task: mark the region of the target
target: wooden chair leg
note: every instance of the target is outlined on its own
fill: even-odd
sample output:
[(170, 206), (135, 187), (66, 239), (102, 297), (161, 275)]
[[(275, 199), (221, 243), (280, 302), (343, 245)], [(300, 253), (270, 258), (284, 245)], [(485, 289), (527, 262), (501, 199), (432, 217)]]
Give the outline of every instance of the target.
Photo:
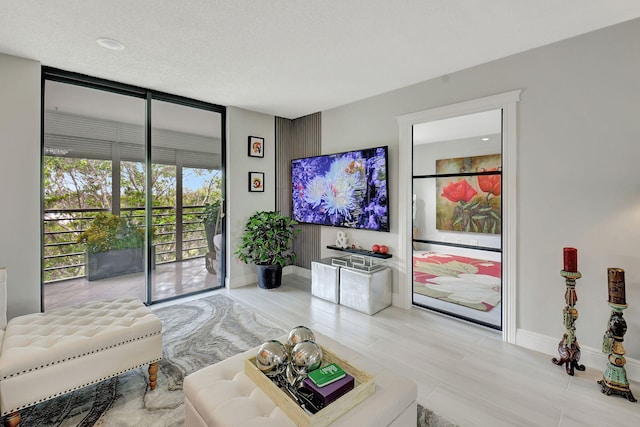
[(5, 427), (18, 427), (20, 423), (21, 419), (19, 412), (16, 411), (9, 414), (5, 417), (4, 424)]
[(149, 385), (151, 390), (153, 390), (156, 388), (157, 380), (157, 374), (159, 367), (157, 362), (155, 362), (149, 364), (148, 372), (149, 374)]

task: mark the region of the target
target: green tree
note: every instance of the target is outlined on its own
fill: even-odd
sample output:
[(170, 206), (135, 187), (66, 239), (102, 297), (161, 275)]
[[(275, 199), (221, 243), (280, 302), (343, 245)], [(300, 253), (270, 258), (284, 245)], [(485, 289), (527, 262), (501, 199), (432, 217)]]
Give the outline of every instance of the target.
[[(45, 156), (43, 164), (44, 203), (45, 281), (49, 281), (83, 275), (84, 247), (76, 243), (79, 233), (88, 227), (93, 216), (99, 211), (111, 211), (112, 167), (110, 160), (78, 159), (69, 157)], [(159, 262), (175, 260), (176, 184), (176, 166), (154, 164), (151, 177), (153, 196), (155, 237), (154, 244), (161, 245), (161, 251), (168, 252), (160, 257)], [(202, 224), (198, 216), (206, 202), (221, 197), (221, 171), (204, 169), (188, 168), (188, 172), (197, 178), (194, 182), (202, 182), (195, 188), (183, 188), (183, 205), (194, 207), (184, 210), (184, 242), (185, 257), (201, 256), (206, 252)], [(130, 209), (129, 213), (139, 226), (144, 223), (145, 190), (146, 180), (144, 163), (123, 160), (120, 165), (121, 209)], [(87, 208), (94, 212), (72, 212)], [(66, 265), (75, 265), (64, 269), (54, 269)]]

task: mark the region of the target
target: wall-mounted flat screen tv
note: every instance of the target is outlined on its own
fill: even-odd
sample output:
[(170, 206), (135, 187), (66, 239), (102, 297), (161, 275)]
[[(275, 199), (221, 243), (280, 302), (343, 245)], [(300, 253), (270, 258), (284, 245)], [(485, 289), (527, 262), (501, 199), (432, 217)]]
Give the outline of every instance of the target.
[(323, 225), (380, 231), (389, 231), (389, 219), (387, 167), (388, 147), (384, 146), (292, 160), (292, 216), (297, 222)]

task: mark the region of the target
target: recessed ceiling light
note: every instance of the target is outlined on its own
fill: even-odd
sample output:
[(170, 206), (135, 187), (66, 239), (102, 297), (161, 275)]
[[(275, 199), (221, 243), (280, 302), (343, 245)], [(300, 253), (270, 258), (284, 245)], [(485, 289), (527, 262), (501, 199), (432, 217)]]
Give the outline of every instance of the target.
[(490, 139), (488, 137), (484, 137), (483, 139), (482, 137), (482, 141), (487, 141)]
[(101, 37), (96, 39), (96, 42), (102, 47), (107, 49), (119, 51), (125, 49), (125, 46), (120, 42), (114, 39), (109, 38), (105, 37)]

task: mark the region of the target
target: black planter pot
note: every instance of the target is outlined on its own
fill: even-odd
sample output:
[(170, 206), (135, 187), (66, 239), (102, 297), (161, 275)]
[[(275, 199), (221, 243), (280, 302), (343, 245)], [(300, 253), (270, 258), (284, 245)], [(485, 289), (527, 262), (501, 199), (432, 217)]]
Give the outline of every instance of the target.
[(144, 271), (144, 265), (143, 248), (133, 248), (97, 253), (88, 253), (87, 256), (86, 274), (89, 281), (98, 280), (116, 276)]
[(258, 286), (263, 289), (272, 289), (277, 288), (281, 285), (282, 275), (282, 267), (279, 265), (257, 265), (258, 277), (259, 281)]
[[(86, 262), (85, 273), (89, 281), (92, 281), (127, 274), (135, 273), (144, 271), (145, 262), (144, 255), (144, 250), (141, 248), (133, 248), (97, 253), (86, 253)], [(155, 247), (151, 246), (152, 256), (152, 268), (155, 268)]]

